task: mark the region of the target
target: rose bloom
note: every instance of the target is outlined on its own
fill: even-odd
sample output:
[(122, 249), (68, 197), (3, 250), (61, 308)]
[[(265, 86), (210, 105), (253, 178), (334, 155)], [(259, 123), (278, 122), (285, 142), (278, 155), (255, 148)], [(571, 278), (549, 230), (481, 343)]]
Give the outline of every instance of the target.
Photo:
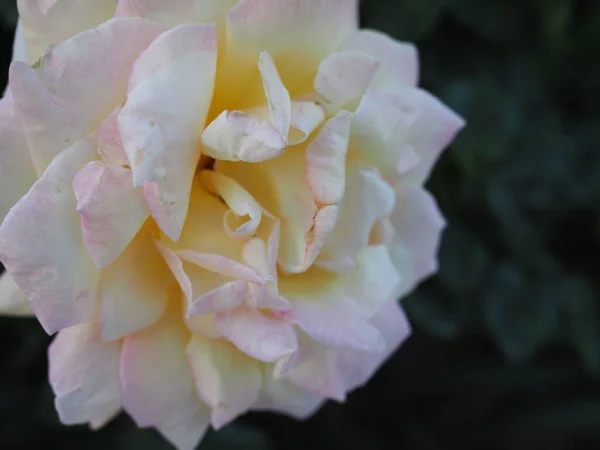
[(329, 399), (344, 401), (348, 392), (365, 383), (411, 331), (397, 300), (437, 270), (436, 251), (445, 222), (424, 183), (441, 151), (465, 124), (462, 119), (418, 86), (418, 56), (414, 46), (357, 26), (358, 0), (19, 0), (20, 17), (9, 86), (0, 104), (0, 258), (7, 271), (0, 282), (3, 311), (26, 315), (29, 306), (48, 334), (58, 332), (49, 350), (50, 379), (60, 420), (67, 424), (89, 423), (97, 429), (124, 409), (140, 427), (155, 427), (178, 449), (193, 449), (209, 425), (218, 429), (248, 410), (274, 410), (304, 419)]

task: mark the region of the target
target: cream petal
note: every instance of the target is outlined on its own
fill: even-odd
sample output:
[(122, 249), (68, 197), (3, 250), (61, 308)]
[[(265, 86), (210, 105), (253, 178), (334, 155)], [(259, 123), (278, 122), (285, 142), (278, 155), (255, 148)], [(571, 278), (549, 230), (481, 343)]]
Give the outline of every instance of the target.
[(383, 89), (403, 84), (415, 87), (418, 83), (419, 73), (419, 57), (417, 49), (413, 44), (397, 41), (385, 34), (374, 30), (359, 30), (345, 41), (339, 49), (343, 51), (361, 52), (375, 58), (381, 64), (371, 86), (377, 89)]
[(217, 254), (211, 254), (199, 253), (188, 250), (183, 250), (176, 252), (182, 259), (211, 272), (221, 275), (246, 281), (260, 284), (264, 284), (265, 280), (259, 275), (252, 268)]
[(351, 170), (346, 182), (347, 188), (340, 206), (340, 212), (336, 225), (324, 246), (316, 264), (338, 272), (342, 272), (354, 267), (358, 253), (369, 244), (370, 234), (377, 221), (387, 219), (393, 211), (396, 198), (394, 190), (386, 183), (376, 171), (358, 167)]
[[(30, 147), (36, 169), (40, 175), (56, 155), (97, 128), (100, 124), (125, 98), (128, 75), (135, 60), (139, 55), (162, 30), (158, 25), (144, 19), (121, 18), (108, 20), (97, 28), (83, 32), (53, 47), (41, 60), (38, 68), (34, 69), (23, 63), (13, 62), (10, 71), (10, 85), (17, 111)], [(72, 16), (67, 14), (71, 21)]]
[(97, 322), (88, 322), (60, 331), (50, 346), (48, 354), (50, 383), (56, 396), (55, 403), (61, 421), (66, 424), (80, 424), (114, 415), (121, 408), (121, 400), (119, 380), (119, 362), (121, 347), (119, 342), (109, 343), (103, 342)]
[(123, 406), (140, 427), (155, 426), (180, 449), (192, 449), (205, 432), (209, 419), (207, 409), (196, 393), (194, 382), (194, 375), (185, 352), (185, 348), (189, 340), (189, 336), (179, 318), (173, 312), (163, 317), (157, 324), (140, 332), (126, 337), (123, 346), (120, 371)]
[(159, 241), (154, 241), (155, 245), (180, 287), (188, 304), (191, 304), (192, 300), (192, 284), (183, 267), (183, 262), (177, 253), (173, 251)]
[(36, 174), (25, 137), (21, 130), (21, 126), (15, 113), (12, 94), (8, 93), (4, 98), (0, 99), (0, 149), (2, 161), (0, 165), (0, 221), (4, 219), (9, 210), (16, 204), (18, 200), (26, 194), (37, 179)]
[(24, 36), (29, 52), (29, 59), (23, 61), (33, 63), (45, 53), (49, 47), (81, 32), (94, 28), (112, 17), (115, 13), (117, 0), (18, 0), (19, 13), (24, 26)]
[(188, 210), (190, 187), (200, 155), (200, 136), (212, 96), (216, 66), (216, 36), (214, 26), (209, 24), (179, 25), (164, 33), (151, 44), (135, 63), (130, 79), (127, 101), (119, 115), (119, 126), (124, 147), (132, 168), (134, 186), (150, 185), (144, 187), (144, 192), (151, 214), (166, 235), (175, 241), (179, 238)]
[(204, 294), (200, 297), (194, 300), (187, 312), (187, 318), (202, 314), (227, 312), (235, 309), (243, 305), (245, 300), (248, 295), (248, 286), (246, 282), (238, 280), (226, 283)]
[(297, 145), (306, 141), (309, 137), (323, 122), (325, 118), (325, 113), (322, 107), (312, 101), (293, 101), (291, 104), (291, 128), (288, 137), (289, 145)]
[(99, 295), (101, 303), (101, 326), (103, 338), (108, 341), (115, 340), (148, 327), (158, 321), (164, 312), (170, 287), (174, 284), (169, 270), (161, 255), (154, 245), (154, 240), (149, 231), (142, 229), (132, 241), (122, 255), (102, 272), (99, 290)]
[(0, 277), (0, 313), (15, 316), (34, 316), (33, 312), (26, 296), (22, 292), (13, 279), (8, 273), (4, 272)]
[(385, 178), (396, 176), (398, 167), (405, 171), (417, 166), (420, 156), (410, 145), (409, 137), (410, 129), (418, 120), (420, 112), (420, 102), (412, 95), (404, 95), (416, 89), (404, 89), (404, 92), (388, 93), (373, 91), (368, 91), (363, 97), (352, 119), (350, 145), (350, 156), (378, 169)]
[(90, 320), (95, 306), (99, 272), (86, 250), (80, 227), (80, 220), (76, 211), (76, 200), (71, 187), (71, 180), (78, 171), (96, 156), (95, 138), (89, 138), (76, 144), (59, 155), (26, 195), (13, 207), (0, 227), (0, 259), (23, 292), (30, 300), (32, 308), (46, 331), (50, 333)]
[(320, 354), (294, 369), (292, 372), (287, 375), (287, 379), (295, 385), (312, 393), (340, 402), (345, 401), (347, 392), (344, 374), (337, 365), (332, 351), (328, 351), (323, 349)]
[(442, 233), (446, 223), (432, 195), (421, 187), (406, 186), (397, 189), (398, 196), (395, 209), (391, 219), (396, 232), (394, 245), (400, 245), (408, 250), (412, 266), (413, 284), (419, 282), (437, 271), (437, 253)]
[(367, 89), (379, 67), (380, 63), (371, 57), (363, 53), (353, 52), (340, 52), (331, 54), (321, 62), (315, 80), (315, 88), (320, 102), (328, 113), (335, 113), (350, 103), (360, 98)]
[(248, 410), (257, 401), (262, 383), (262, 375), (259, 362), (244, 354), (231, 344), (221, 340), (217, 341), (194, 336), (187, 347), (187, 354), (194, 372), (197, 390), (202, 398), (212, 409), (212, 424), (215, 429), (220, 428)]
[[(274, 59), (278, 66), (285, 85), (289, 87), (315, 77), (314, 69), (322, 59), (340, 44), (357, 28), (358, 18), (358, 0), (310, 0), (299, 2), (283, 2), (276, 0), (241, 0), (227, 13), (227, 52), (224, 63), (225, 69), (238, 67), (238, 74), (244, 75), (245, 67), (251, 67), (252, 61), (261, 51), (267, 51)], [(230, 85), (229, 77), (222, 77), (223, 87)], [(229, 74), (233, 81), (235, 72)], [(296, 96), (299, 92), (293, 92), (292, 97)]]
[(98, 161), (92, 161), (76, 174), (73, 180), (73, 188), (77, 201), (77, 210), (81, 217), (81, 225), (85, 244), (93, 260), (99, 268), (105, 268), (119, 257), (140, 229), (148, 217), (149, 213), (141, 189), (132, 187), (131, 180), (131, 172), (124, 168), (107, 166)]
[(296, 351), (297, 347), (297, 338), (292, 325), (274, 317), (269, 317), (256, 309), (245, 307), (224, 313), (216, 314), (216, 325), (222, 335), (242, 351), (252, 357), (265, 362), (274, 362)]
[(102, 418), (93, 420), (89, 422), (89, 426), (92, 431), (97, 431), (101, 429), (105, 426), (116, 417), (120, 414), (122, 408), (118, 408), (114, 408), (116, 409)]
[(18, 19), (13, 46), (12, 61), (29, 62), (29, 57), (26, 43), (24, 39), (24, 35), (23, 24), (22, 19)]

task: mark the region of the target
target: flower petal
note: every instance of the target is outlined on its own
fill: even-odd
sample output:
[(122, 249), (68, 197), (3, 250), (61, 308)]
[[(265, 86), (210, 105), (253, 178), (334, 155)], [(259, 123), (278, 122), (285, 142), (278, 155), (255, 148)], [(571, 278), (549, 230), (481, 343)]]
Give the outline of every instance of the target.
[(356, 168), (348, 176), (346, 189), (335, 228), (329, 237), (316, 263), (331, 270), (342, 271), (355, 266), (356, 258), (359, 252), (369, 244), (370, 234), (377, 221), (387, 219), (393, 211), (396, 198), (394, 190), (384, 181), (376, 171)]
[(22, 292), (13, 279), (8, 273), (4, 272), (0, 277), (0, 313), (15, 316), (34, 316), (33, 312), (26, 296)]
[[(227, 13), (227, 53), (224, 65), (236, 62), (241, 74), (245, 64), (250, 63), (261, 51), (267, 51), (275, 59), (284, 83), (289, 88), (314, 78), (314, 69), (323, 58), (332, 51), (356, 29), (358, 21), (358, 0), (309, 0), (294, 2), (283, 2), (276, 0), (241, 0)], [(226, 76), (223, 80), (225, 87), (229, 84)], [(300, 93), (291, 91), (292, 98)]]
[(246, 282), (238, 280), (226, 283), (204, 294), (195, 300), (190, 306), (187, 312), (187, 318), (202, 314), (226, 312), (242, 306), (248, 294), (248, 287)]
[(422, 187), (405, 186), (397, 189), (398, 196), (395, 209), (391, 219), (396, 232), (394, 245), (399, 245), (408, 250), (412, 266), (413, 285), (419, 282), (437, 271), (437, 254), (442, 232), (446, 225), (445, 220), (440, 212), (433, 196)]
[[(77, 35), (53, 47), (41, 60), (38, 69), (34, 69), (23, 63), (13, 63), (10, 70), (10, 85), (17, 111), (22, 123), (38, 174), (42, 172), (57, 154), (95, 129), (125, 98), (128, 76), (131, 67), (138, 56), (162, 30), (158, 25), (144, 19), (112, 19), (96, 28)], [(72, 20), (72, 16), (67, 14), (68, 20)]]
[(99, 328), (94, 321), (61, 330), (49, 347), (49, 362), (50, 382), (56, 397), (55, 404), (62, 422), (66, 424), (80, 424), (111, 416), (121, 408), (121, 400), (119, 378), (119, 362), (121, 347), (119, 342), (107, 343), (102, 340)]
[(49, 47), (81, 32), (94, 28), (112, 17), (115, 11), (118, 0), (19, 0), (18, 4), (20, 16), (24, 26), (24, 34), (30, 57), (26, 62), (33, 63), (45, 53)]
[(262, 382), (262, 375), (259, 362), (244, 354), (231, 344), (221, 340), (210, 340), (196, 336), (190, 340), (187, 349), (187, 354), (194, 372), (197, 390), (202, 398), (212, 409), (212, 425), (217, 429), (223, 426), (250, 408), (258, 398)]
[(331, 54), (320, 63), (315, 82), (315, 88), (320, 102), (329, 113), (335, 113), (353, 101), (359, 99), (367, 89), (379, 67), (379, 62), (366, 54), (355, 52), (341, 52)]
[(222, 335), (234, 344), (242, 351), (252, 357), (265, 362), (274, 362), (297, 350), (297, 338), (292, 325), (276, 318), (270, 317), (253, 308), (245, 307), (224, 313), (216, 314), (216, 325)]
[(76, 144), (59, 155), (26, 195), (13, 207), (0, 227), (0, 258), (8, 271), (30, 301), (32, 307), (45, 330), (50, 333), (90, 320), (94, 310), (99, 272), (88, 254), (84, 244), (80, 227), (80, 220), (76, 211), (76, 201), (71, 189), (71, 180), (80, 169), (97, 155), (94, 138), (89, 138)]
[(73, 188), (77, 201), (77, 210), (81, 217), (81, 223), (84, 240), (92, 258), (99, 268), (105, 268), (119, 257), (140, 229), (149, 215), (141, 189), (132, 187), (130, 170), (118, 167), (109, 167), (98, 161), (92, 161), (76, 174), (73, 180)]
[(404, 84), (415, 87), (418, 83), (419, 73), (419, 66), (418, 51), (413, 44), (397, 41), (385, 34), (374, 30), (359, 30), (345, 41), (339, 49), (343, 51), (350, 51), (361, 52), (375, 58), (381, 64), (374, 79), (371, 84), (372, 88), (381, 89), (397, 86), (399, 84)]
[(115, 340), (148, 327), (160, 319), (165, 309), (169, 289), (172, 285), (173, 281), (168, 268), (161, 255), (154, 245), (153, 237), (148, 230), (142, 229), (132, 241), (122, 255), (102, 272), (99, 293), (101, 304), (101, 325), (103, 338), (108, 341)]
[(305, 142), (313, 132), (315, 130), (323, 123), (325, 116), (323, 108), (313, 101), (293, 101), (291, 104), (291, 129), (288, 137), (289, 145), (296, 145)]
[(193, 373), (186, 356), (185, 350), (189, 337), (176, 311), (172, 311), (154, 326), (125, 338), (121, 359), (121, 382), (124, 409), (128, 412), (140, 427), (155, 426), (180, 449), (193, 449), (205, 431), (209, 420), (207, 412), (196, 392)]
[(104, 164), (108, 166), (112, 166), (124, 168), (129, 168), (129, 162), (126, 154), (124, 150), (118, 126), (118, 119), (120, 108), (112, 113), (103, 121), (98, 130), (98, 151), (102, 157)]
[(12, 61), (16, 61), (27, 62), (29, 61), (27, 46), (25, 42), (24, 37), (23, 24), (22, 19), (18, 19), (13, 46)]
[(152, 183), (143, 189), (152, 215), (165, 234), (175, 241), (179, 238), (188, 210), (190, 187), (200, 155), (200, 138), (202, 129), (211, 100), (216, 66), (216, 36), (214, 26), (207, 24), (180, 25), (164, 33), (151, 44), (135, 63), (130, 79), (128, 99), (119, 116), (119, 126), (124, 147), (132, 168), (134, 187)]
[(20, 198), (26, 194), (37, 179), (37, 177), (26, 140), (15, 112), (11, 93), (7, 93), (5, 97), (0, 100), (0, 149), (2, 157), (2, 163), (0, 167), (0, 221), (4, 219), (9, 210), (15, 205)]

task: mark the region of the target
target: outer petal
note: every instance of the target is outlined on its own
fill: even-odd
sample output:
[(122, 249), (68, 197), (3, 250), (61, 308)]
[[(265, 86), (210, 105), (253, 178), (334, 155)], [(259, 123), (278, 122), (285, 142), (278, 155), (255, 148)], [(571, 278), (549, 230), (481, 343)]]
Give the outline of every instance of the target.
[(92, 258), (99, 268), (106, 267), (118, 258), (139, 230), (149, 215), (141, 189), (134, 189), (131, 184), (131, 171), (118, 167), (109, 167), (98, 161), (93, 161), (84, 167), (75, 177), (73, 181), (73, 188), (77, 201), (77, 210), (81, 216), (81, 223), (84, 240)]
[(212, 409), (212, 426), (218, 429), (249, 409), (255, 403), (258, 398), (262, 383), (262, 375), (259, 362), (249, 357), (229, 343), (219, 340), (210, 340), (195, 336), (188, 345), (187, 353), (195, 374), (196, 386), (200, 395)]
[(263, 389), (260, 400), (252, 406), (253, 410), (263, 410), (280, 412), (301, 420), (305, 419), (314, 414), (324, 403), (326, 399), (298, 387), (286, 380), (274, 379), (269, 366), (265, 366), (265, 370), (263, 382)]
[(152, 215), (164, 232), (173, 240), (178, 240), (187, 214), (191, 184), (200, 155), (200, 137), (212, 96), (216, 63), (216, 36), (214, 26), (206, 24), (180, 25), (164, 33), (143, 53), (134, 66), (130, 81), (128, 99), (119, 116), (119, 126), (124, 146), (132, 168), (134, 187), (153, 182), (143, 190)]
[[(158, 25), (143, 19), (112, 19), (96, 28), (77, 35), (55, 46), (43, 57), (37, 71), (23, 63), (14, 62), (10, 71), (10, 86), (13, 93), (17, 112), (21, 119), (38, 174), (42, 172), (57, 154), (98, 127), (103, 119), (122, 103), (125, 97), (128, 74), (133, 63), (137, 57), (161, 31)], [(68, 20), (74, 20), (68, 13)]]
[(76, 34), (95, 27), (109, 19), (114, 15), (118, 0), (18, 0), (19, 13), (24, 25), (24, 34), (30, 57), (27, 62), (33, 63), (46, 52), (49, 47), (62, 41)]
[(371, 86), (377, 89), (393, 88), (402, 84), (413, 86), (418, 85), (419, 71), (419, 62), (417, 48), (412, 44), (397, 41), (385, 34), (374, 30), (361, 30), (348, 38), (342, 45), (339, 50), (361, 52), (367, 54), (379, 61), (381, 65)]
[(93, 321), (60, 331), (50, 347), (49, 355), (50, 382), (56, 396), (55, 404), (62, 422), (68, 424), (81, 424), (111, 416), (121, 408), (119, 377), (119, 360), (121, 348), (120, 343), (107, 343), (102, 340), (98, 326)]
[(403, 187), (397, 191), (398, 197), (392, 220), (396, 233), (394, 245), (403, 246), (408, 252), (412, 267), (413, 283), (417, 283), (437, 271), (437, 253), (441, 235), (446, 223), (438, 208), (434, 198), (422, 187)]
[(3, 220), (7, 213), (20, 198), (27, 193), (37, 178), (36, 174), (25, 137), (21, 130), (21, 126), (15, 114), (12, 96), (9, 92), (5, 97), (0, 100), (0, 220)]
[(169, 269), (155, 246), (151, 233), (147, 229), (142, 229), (121, 256), (103, 271), (100, 284), (101, 318), (102, 337), (106, 340), (114, 340), (148, 327), (160, 319), (165, 309), (169, 290), (173, 283), (173, 279), (169, 273)]
[(89, 137), (60, 154), (31, 189), (12, 209), (0, 227), (0, 258), (23, 292), (30, 300), (32, 307), (45, 330), (50, 333), (90, 320), (94, 310), (99, 272), (86, 250), (81, 233), (75, 198), (71, 188), (71, 180), (82, 167), (95, 157), (95, 139)]
[(336, 112), (355, 100), (360, 99), (368, 87), (379, 67), (379, 62), (366, 54), (355, 52), (341, 52), (332, 54), (321, 62), (315, 81), (315, 89), (321, 102), (327, 111)]
[(247, 307), (224, 313), (216, 314), (216, 325), (222, 335), (233, 343), (243, 352), (252, 357), (265, 362), (274, 362), (296, 351), (297, 347), (297, 339), (292, 325), (276, 318), (269, 317), (257, 310)]
[(422, 184), (428, 177), (434, 165), (441, 153), (450, 143), (465, 125), (465, 121), (458, 115), (439, 100), (423, 90), (406, 89), (402, 94), (415, 99), (410, 101), (419, 104), (419, 114), (418, 119), (410, 129), (408, 136), (408, 142), (415, 150), (419, 158), (417, 165), (411, 171), (407, 178), (402, 180), (403, 183)]
[(33, 316), (34, 314), (29, 304), (28, 300), (9, 274), (5, 272), (0, 277), (0, 313), (17, 316)]
[(22, 20), (19, 20), (16, 27), (15, 36), (13, 47), (12, 61), (17, 61), (28, 62), (29, 58), (26, 44), (24, 38), (23, 25)]
[(189, 338), (183, 324), (177, 316), (177, 311), (173, 311), (154, 326), (138, 333), (126, 337), (121, 359), (121, 372), (123, 404), (125, 409), (141, 427), (155, 426), (179, 449), (192, 450), (205, 432), (209, 419), (206, 411), (195, 390), (193, 373), (185, 353), (185, 347)]

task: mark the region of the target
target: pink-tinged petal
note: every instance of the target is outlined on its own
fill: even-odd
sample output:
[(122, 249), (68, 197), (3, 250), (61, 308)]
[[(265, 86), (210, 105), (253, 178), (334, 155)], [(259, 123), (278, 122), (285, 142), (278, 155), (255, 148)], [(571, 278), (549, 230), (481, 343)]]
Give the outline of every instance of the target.
[(208, 254), (198, 253), (188, 250), (182, 250), (177, 252), (178, 256), (184, 260), (211, 272), (225, 276), (259, 284), (263, 284), (266, 282), (252, 268), (217, 254)]
[(419, 161), (402, 182), (408, 184), (423, 184), (428, 177), (434, 165), (441, 153), (464, 127), (466, 123), (462, 118), (439, 100), (424, 90), (408, 89), (401, 95), (412, 96), (419, 107), (418, 119), (410, 129), (408, 136), (408, 141), (419, 157)]
[(174, 276), (188, 303), (191, 304), (192, 300), (192, 284), (183, 267), (183, 263), (178, 254), (167, 247), (159, 241), (155, 241), (155, 245), (171, 272)]
[(112, 416), (121, 406), (119, 375), (120, 343), (107, 343), (103, 341), (96, 322), (89, 322), (60, 331), (49, 348), (49, 361), (50, 383), (56, 397), (55, 404), (62, 422), (66, 424), (80, 424)]
[(447, 224), (441, 213), (433, 196), (422, 187), (407, 186), (398, 189), (396, 206), (391, 219), (396, 232), (395, 239), (395, 245), (401, 245), (408, 250), (413, 270), (413, 283), (417, 283), (436, 272), (438, 267), (437, 254), (442, 232)]
[(108, 414), (102, 418), (93, 420), (89, 422), (89, 426), (92, 431), (97, 431), (101, 429), (120, 414), (122, 412), (120, 405), (119, 408), (115, 408), (113, 412)]
[(24, 26), (24, 35), (29, 51), (29, 59), (23, 61), (33, 63), (46, 52), (49, 47), (63, 41), (76, 34), (95, 27), (109, 19), (115, 14), (117, 0), (18, 0), (19, 13)]
[(8, 273), (4, 272), (0, 277), (0, 314), (4, 314), (12, 316), (34, 316), (34, 314), (27, 298), (22, 292), (13, 279)]
[(394, 299), (386, 303), (371, 321), (374, 326), (378, 328), (384, 337), (386, 344), (385, 352), (375, 354), (344, 349), (336, 352), (333, 357), (338, 371), (343, 375), (345, 389), (348, 391), (364, 385), (387, 359), (409, 336), (411, 332), (410, 324), (398, 302)]
[(99, 272), (86, 250), (80, 227), (80, 220), (76, 211), (76, 200), (71, 187), (71, 181), (76, 173), (97, 155), (94, 138), (89, 138), (76, 144), (57, 156), (42, 176), (31, 189), (11, 210), (0, 227), (0, 259), (23, 292), (30, 300), (32, 308), (46, 331), (50, 333), (90, 320), (95, 306)]
[[(129, 71), (139, 55), (162, 30), (158, 25), (144, 19), (110, 19), (97, 28), (77, 35), (53, 47), (41, 60), (38, 68), (34, 69), (25, 64), (16, 62), (10, 68), (10, 84), (17, 110), (39, 175), (57, 154), (95, 129), (125, 98)], [(67, 15), (71, 21), (72, 15)]]
[(161, 255), (154, 245), (153, 237), (149, 231), (142, 229), (119, 258), (115, 261), (102, 272), (99, 293), (101, 304), (101, 325), (103, 338), (108, 341), (117, 339), (151, 326), (160, 319), (165, 309), (169, 290), (173, 283), (169, 270)]
[(124, 147), (132, 168), (134, 186), (144, 186), (144, 192), (151, 214), (166, 235), (176, 241), (179, 237), (187, 214), (191, 184), (200, 155), (200, 137), (212, 96), (216, 66), (216, 36), (214, 26), (209, 24), (180, 25), (164, 33), (151, 44), (135, 63), (131, 76), (127, 101), (119, 115), (119, 126)]
[(77, 210), (81, 217), (81, 224), (84, 240), (91, 257), (99, 268), (105, 268), (119, 257), (143, 225), (149, 215), (141, 189), (131, 187), (131, 172), (124, 168), (107, 166), (98, 161), (92, 161), (76, 174), (73, 180), (73, 188), (77, 201)]
[(347, 347), (369, 351), (377, 351), (382, 348), (383, 342), (380, 333), (362, 316), (358, 310), (348, 303), (348, 299), (335, 300), (331, 299), (321, 300), (317, 298), (306, 301), (301, 301), (292, 297), (293, 311), (283, 314), (287, 320), (297, 325), (306, 333), (314, 339), (329, 346), (338, 347)]
[(24, 38), (24, 33), (22, 20), (20, 19), (17, 23), (13, 45), (12, 61), (28, 62), (29, 58), (26, 44)]
[(246, 305), (253, 308), (270, 309), (276, 311), (288, 311), (292, 309), (291, 303), (277, 292), (277, 289), (272, 285), (263, 286), (254, 284), (249, 284), (249, 294), (245, 302)]
[(263, 382), (263, 390), (261, 393), (261, 398), (253, 405), (252, 409), (260, 411), (273, 411), (280, 412), (300, 420), (304, 420), (315, 413), (325, 403), (326, 399), (300, 388), (285, 380), (274, 379), (272, 375), (269, 371), (269, 366), (265, 366), (265, 370)]
[(276, 128), (282, 135), (287, 137), (290, 129), (291, 117), (291, 101), (289, 93), (282, 82), (274, 62), (267, 52), (262, 52), (259, 57), (259, 71), (261, 75), (266, 98), (272, 121)]
[(103, 121), (98, 130), (98, 151), (102, 158), (105, 165), (125, 168), (129, 168), (129, 161), (124, 150), (118, 126), (118, 119), (120, 108), (112, 113)]
[(323, 349), (319, 355), (299, 366), (289, 373), (286, 378), (295, 385), (312, 393), (340, 402), (345, 401), (347, 392), (344, 374), (336, 364), (334, 356), (334, 350), (328, 351)]
[(407, 88), (398, 93), (388, 93), (369, 91), (364, 95), (352, 118), (350, 148), (350, 155), (370, 166), (375, 166), (385, 178), (396, 176), (398, 167), (403, 171), (416, 167), (420, 156), (410, 144), (409, 135), (411, 127), (415, 124), (419, 117), (420, 111), (420, 101), (413, 95), (406, 95), (419, 91)]
[(347, 184), (336, 225), (328, 239), (316, 263), (331, 270), (342, 272), (355, 266), (358, 253), (369, 244), (371, 232), (377, 221), (387, 219), (393, 211), (396, 198), (395, 192), (381, 177), (375, 170), (357, 168), (348, 175)]
[(289, 145), (296, 145), (305, 142), (308, 138), (323, 122), (325, 118), (325, 113), (322, 107), (312, 101), (293, 101), (291, 105), (291, 129), (288, 137)]
[(194, 336), (187, 347), (187, 355), (194, 372), (197, 390), (202, 398), (212, 409), (212, 424), (215, 429), (219, 429), (249, 409), (257, 401), (262, 383), (262, 375), (259, 362), (244, 354), (231, 344), (221, 340), (216, 341)]
[(261, 361), (268, 362), (274, 362), (296, 351), (297, 347), (297, 339), (293, 326), (286, 322), (266, 315), (259, 311), (252, 308), (239, 308), (231, 312), (216, 314), (216, 325), (223, 336), (230, 341), (246, 354)]
[(241, 0), (227, 13), (227, 51), (225, 66), (230, 60), (232, 69), (236, 60), (243, 73), (244, 64), (250, 61), (263, 51), (269, 52), (276, 62), (285, 61), (281, 70), (281, 76), (286, 86), (297, 80), (314, 78), (314, 69), (322, 59), (339, 45), (357, 28), (358, 18), (358, 0), (310, 0), (290, 2), (283, 2), (276, 0)]
[(329, 113), (334, 113), (362, 96), (367, 89), (379, 67), (380, 63), (371, 57), (362, 53), (352, 52), (341, 52), (332, 54), (321, 62), (315, 81), (315, 88), (320, 102)]
[(361, 52), (374, 58), (381, 63), (374, 80), (370, 83), (372, 87), (383, 89), (387, 87), (393, 87), (403, 84), (415, 87), (418, 83), (419, 73), (419, 58), (417, 49), (413, 44), (397, 41), (383, 33), (371, 30), (360, 30), (347, 39), (342, 45), (340, 50), (345, 51)]
[(187, 312), (187, 319), (200, 314), (205, 314), (227, 312), (240, 307), (244, 302), (248, 294), (248, 286), (246, 282), (242, 281), (235, 281), (226, 283), (194, 300)]
[(180, 449), (193, 449), (204, 433), (209, 420), (207, 410), (196, 393), (193, 373), (185, 352), (185, 348), (189, 340), (189, 335), (178, 316), (177, 311), (173, 311), (152, 327), (125, 338), (121, 359), (120, 371), (123, 406), (140, 427), (155, 426)]
[(20, 124), (15, 114), (12, 94), (8, 93), (4, 98), (0, 99), (0, 156), (1, 160), (0, 169), (0, 221), (4, 219), (9, 210), (15, 205), (20, 198), (26, 194), (37, 179), (37, 175), (33, 165), (28, 146)]
[(239, 0), (171, 0), (167, 1), (161, 0), (119, 0), (116, 16), (146, 17), (165, 25), (171, 27), (185, 23), (215, 23), (221, 28), (225, 19), (225, 13)]

